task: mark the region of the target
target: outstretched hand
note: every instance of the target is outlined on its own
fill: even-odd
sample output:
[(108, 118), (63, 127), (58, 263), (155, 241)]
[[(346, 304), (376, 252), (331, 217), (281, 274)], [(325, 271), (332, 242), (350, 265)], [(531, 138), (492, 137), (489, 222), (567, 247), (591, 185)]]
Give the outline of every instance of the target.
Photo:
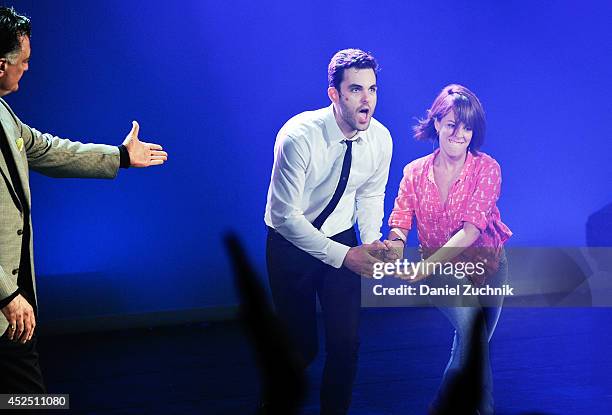
[(155, 144), (140, 141), (138, 137), (139, 129), (139, 125), (137, 121), (132, 121), (132, 128), (126, 137), (122, 144), (125, 146), (128, 152), (130, 160), (130, 167), (146, 167), (163, 164), (167, 159), (167, 153), (162, 150), (162, 146)]

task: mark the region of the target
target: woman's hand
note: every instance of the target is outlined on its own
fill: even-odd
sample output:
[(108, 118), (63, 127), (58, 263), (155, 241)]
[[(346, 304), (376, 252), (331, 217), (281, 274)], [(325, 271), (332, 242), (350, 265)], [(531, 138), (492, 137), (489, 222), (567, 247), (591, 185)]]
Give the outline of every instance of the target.
[(408, 281), (410, 283), (415, 283), (428, 277), (430, 273), (427, 273), (427, 261), (420, 261), (416, 263), (408, 263), (406, 267), (402, 267), (401, 273), (396, 273), (395, 276), (397, 278)]

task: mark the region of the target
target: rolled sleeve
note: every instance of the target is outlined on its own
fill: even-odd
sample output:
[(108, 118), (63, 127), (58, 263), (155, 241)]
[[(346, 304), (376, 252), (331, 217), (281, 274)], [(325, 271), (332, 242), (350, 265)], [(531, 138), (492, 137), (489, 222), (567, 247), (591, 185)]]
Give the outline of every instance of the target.
[(465, 222), (469, 222), (473, 224), (481, 231), (485, 230), (487, 226), (489, 217), (500, 195), (501, 183), (501, 170), (499, 164), (495, 161), (491, 159), (490, 163), (483, 167), (481, 171), (475, 188), (467, 204), (466, 210), (461, 219)]

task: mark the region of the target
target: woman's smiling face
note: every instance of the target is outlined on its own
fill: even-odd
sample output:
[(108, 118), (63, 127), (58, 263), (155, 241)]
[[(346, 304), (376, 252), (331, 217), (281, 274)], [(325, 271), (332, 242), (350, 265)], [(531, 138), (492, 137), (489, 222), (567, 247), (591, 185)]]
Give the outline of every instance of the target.
[(454, 111), (452, 110), (440, 120), (434, 120), (436, 131), (438, 132), (440, 149), (448, 156), (452, 158), (456, 158), (465, 155), (467, 151), (473, 135), (472, 129), (461, 122), (457, 122)]

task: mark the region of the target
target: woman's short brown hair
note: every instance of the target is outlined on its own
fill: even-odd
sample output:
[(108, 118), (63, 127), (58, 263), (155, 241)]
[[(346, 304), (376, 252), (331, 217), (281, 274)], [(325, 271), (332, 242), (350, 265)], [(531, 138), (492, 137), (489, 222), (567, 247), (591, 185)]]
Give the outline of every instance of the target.
[(456, 118), (456, 123), (462, 123), (468, 128), (472, 128), (473, 134), (468, 148), (474, 155), (482, 145), (484, 141), (486, 129), (486, 122), (484, 110), (479, 100), (474, 93), (464, 86), (457, 84), (452, 84), (443, 88), (439, 95), (435, 99), (430, 109), (428, 109), (426, 118), (419, 120), (417, 125), (413, 127), (414, 133), (414, 137), (418, 140), (425, 140), (438, 141), (438, 135), (434, 125), (434, 119), (439, 121), (452, 110)]

